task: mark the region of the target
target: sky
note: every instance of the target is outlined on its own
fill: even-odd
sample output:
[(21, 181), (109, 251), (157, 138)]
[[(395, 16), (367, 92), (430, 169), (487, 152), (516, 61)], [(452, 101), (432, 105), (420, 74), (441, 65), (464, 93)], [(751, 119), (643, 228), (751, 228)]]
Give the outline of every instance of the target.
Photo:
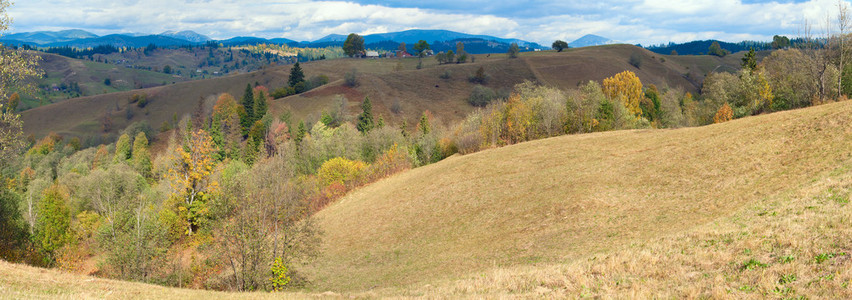
[(822, 32), (828, 16), (836, 16), (838, 0), (787, 1), (731, 0), (708, 1), (704, 0), (630, 0), (622, 1), (526, 0), (506, 1), (484, 0), (402, 0), (380, 1), (368, 0), (346, 1), (253, 0), (14, 0), (15, 4), (7, 10), (13, 21), (10, 33), (47, 30), (82, 29), (101, 35), (116, 33), (158, 33), (170, 30), (192, 30), (215, 39), (224, 39), (237, 36), (251, 36), (267, 38), (283, 37), (299, 41), (311, 41), (330, 34), (358, 33), (362, 35), (416, 29), (443, 29), (473, 34), (482, 34), (505, 38), (515, 38), (547, 45), (558, 39), (570, 42), (587, 34), (595, 34), (625, 43), (649, 45), (672, 42), (712, 39), (734, 42), (745, 40), (769, 41), (775, 35), (796, 36), (805, 20), (813, 24), (813, 32)]

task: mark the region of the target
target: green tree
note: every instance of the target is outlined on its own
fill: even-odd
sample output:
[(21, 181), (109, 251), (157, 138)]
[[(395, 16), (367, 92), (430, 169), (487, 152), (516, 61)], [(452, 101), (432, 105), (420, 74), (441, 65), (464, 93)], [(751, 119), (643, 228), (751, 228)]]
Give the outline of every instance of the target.
[(564, 41), (560, 40), (557, 40), (553, 42), (552, 47), (555, 50), (557, 50), (557, 52), (561, 52), (565, 49), (569, 48), (568, 43)]
[(362, 103), (361, 107), (362, 109), (362, 113), (358, 115), (358, 120), (357, 127), (358, 131), (363, 132), (361, 133), (366, 133), (373, 129), (374, 123), (372, 112), (372, 106), (369, 97), (365, 97), (365, 99)]
[(458, 63), (465, 63), (467, 59), (467, 53), (464, 49), (464, 44), (461, 42), (457, 42), (456, 47), (456, 54), (457, 58), (456, 61)]
[(343, 48), (345, 54), (351, 57), (361, 53), (365, 50), (364, 45), (364, 39), (359, 35), (354, 33), (350, 33), (344, 43)]
[(720, 44), (716, 41), (714, 41), (708, 49), (708, 54), (717, 56), (722, 57), (726, 56), (728, 53), (728, 51), (721, 48)]
[(54, 255), (56, 251), (67, 243), (70, 236), (69, 232), (70, 226), (70, 213), (66, 203), (68, 197), (67, 193), (58, 186), (54, 185), (43, 192), (43, 198), (37, 204), (38, 219), (36, 227), (36, 243), (40, 248), (49, 258), (48, 265), (53, 263), (55, 259)]
[(422, 113), (418, 126), (418, 130), (419, 129), (421, 133), (425, 135), (430, 133), (431, 129), (429, 118), (426, 111)]
[(307, 134), (307, 130), (304, 121), (300, 121), (299, 126), (298, 124), (297, 132), (294, 138), (294, 141), (298, 144), (300, 144), (306, 136)]
[(240, 122), (244, 136), (246, 136), (255, 119), (254, 114), (254, 101), (255, 101), (254, 97), (253, 90), (250, 84), (247, 84), (245, 92), (241, 102), (242, 108), (244, 109), (243, 114), (240, 115)]
[(517, 43), (512, 43), (509, 48), (507, 52), (508, 56), (511, 58), (517, 58), (520, 51)]
[(290, 72), (288, 83), (290, 87), (295, 87), (297, 83), (303, 82), (305, 81), (305, 77), (301, 67), (300, 68), (300, 64), (297, 62), (296, 62), (291, 69)]
[(418, 42), (414, 44), (413, 48), (418, 55), (421, 58), (425, 56), (425, 51), (430, 49), (430, 45), (424, 40), (419, 40)]
[(258, 88), (255, 94), (254, 105), (255, 112), (254, 113), (254, 121), (262, 119), (266, 114), (268, 110), (268, 99), (267, 94), (264, 88)]
[(126, 133), (121, 135), (116, 143), (116, 148), (114, 158), (113, 160), (115, 163), (124, 162), (131, 158), (131, 150), (132, 150), (130, 137)]
[(746, 53), (742, 59), (742, 67), (750, 70), (751, 71), (755, 71), (757, 67), (757, 63), (754, 48), (750, 48), (749, 52)]
[(146, 134), (143, 132), (139, 132), (134, 139), (133, 143), (132, 158), (133, 166), (135, 170), (145, 177), (150, 177), (153, 165), (152, 165), (150, 153), (148, 147), (148, 140)]
[(774, 37), (773, 35), (773, 41), (771, 45), (773, 49), (781, 49), (788, 48), (790, 45), (790, 41), (788, 37), (784, 36), (775, 35)]

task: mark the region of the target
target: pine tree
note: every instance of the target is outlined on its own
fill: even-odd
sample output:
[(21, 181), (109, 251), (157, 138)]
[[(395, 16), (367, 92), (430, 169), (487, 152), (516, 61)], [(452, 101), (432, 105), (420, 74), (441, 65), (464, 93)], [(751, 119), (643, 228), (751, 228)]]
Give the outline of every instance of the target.
[(299, 63), (297, 61), (292, 68), (291, 67), (288, 83), (290, 87), (295, 87), (298, 83), (306, 81), (305, 80), (304, 75)]
[(358, 115), (358, 121), (357, 128), (361, 133), (366, 133), (373, 129), (374, 123), (372, 112), (372, 106), (370, 101), (368, 97), (365, 97), (365, 99), (362, 103), (362, 108), (363, 112)]
[(755, 51), (754, 48), (751, 48), (748, 53), (746, 53), (744, 57), (742, 59), (742, 67), (745, 68), (749, 69), (750, 71), (754, 71), (757, 67), (757, 63), (755, 55)]

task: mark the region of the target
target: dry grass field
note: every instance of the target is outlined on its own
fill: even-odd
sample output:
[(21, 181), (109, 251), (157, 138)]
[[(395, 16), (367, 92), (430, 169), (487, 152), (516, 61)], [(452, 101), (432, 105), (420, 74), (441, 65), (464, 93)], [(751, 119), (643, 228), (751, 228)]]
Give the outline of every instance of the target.
[(852, 179), (852, 102), (842, 102), (746, 118), (704, 127), (667, 130), (618, 131), (551, 138), (459, 156), (405, 172), (354, 191), (317, 215), (324, 233), (323, 255), (308, 273), (315, 286), (301, 294), (232, 294), (166, 288), (85, 277), (0, 262), (0, 298), (250, 298), (271, 296), (316, 297), (536, 298), (833, 298), (851, 298), (852, 213), (849, 202)]
[[(767, 289), (750, 280), (755, 273), (770, 272), (764, 267), (737, 277), (724, 273), (741, 267), (750, 257), (775, 267), (777, 258), (791, 252), (803, 264), (811, 263), (816, 252), (834, 253), (834, 262), (845, 266), (851, 249), (848, 207), (829, 201), (813, 207), (813, 197), (830, 192), (818, 187), (835, 184), (834, 193), (847, 200), (850, 186), (847, 177), (852, 159), (852, 101), (765, 115), (705, 127), (670, 130), (622, 131), (559, 137), (449, 158), (445, 161), (406, 172), (353, 192), (318, 215), (325, 234), (325, 254), (312, 273), (319, 290), (352, 291), (390, 287), (409, 291), (422, 285), (509, 272), (503, 277), (512, 278), (521, 265), (538, 271), (556, 267), (588, 268), (588, 274), (564, 274), (566, 279), (545, 287), (572, 293), (585, 292), (569, 276), (587, 276), (589, 283), (584, 287), (593, 293), (621, 290), (626, 284), (651, 293), (699, 280), (669, 276), (694, 265), (696, 274), (733, 285)], [(474, 292), (513, 291), (497, 281), (491, 285), (466, 287)], [(706, 292), (711, 285), (693, 286), (684, 291)], [(765, 210), (773, 216), (751, 218), (756, 210)], [(806, 223), (792, 228), (789, 234), (778, 231), (795, 222)], [(811, 270), (797, 273), (804, 282), (810, 281)], [(849, 272), (836, 275), (838, 283), (849, 279)], [(678, 255), (670, 260), (658, 253)], [(813, 219), (801, 216), (821, 214)]]
[[(691, 72), (699, 82), (705, 73), (717, 68), (727, 69), (738, 68), (739, 64), (735, 54), (723, 59), (711, 56), (673, 57), (657, 55), (632, 45), (611, 45), (573, 49), (560, 53), (552, 51), (523, 53), (518, 59), (508, 59), (505, 54), (477, 55), (473, 63), (438, 65), (434, 58), (423, 58), (423, 69), (415, 69), (419, 59), (337, 59), (311, 62), (302, 64), (307, 77), (323, 74), (329, 77), (331, 83), (307, 93), (274, 100), (270, 106), (272, 113), (277, 114), (289, 109), (297, 120), (317, 121), (323, 110), (333, 110), (340, 99), (344, 99), (350, 116), (358, 115), (363, 97), (370, 97), (376, 114), (395, 125), (405, 120), (413, 124), (426, 109), (446, 123), (460, 120), (475, 108), (465, 102), (475, 86), (467, 80), (482, 66), (489, 77), (486, 86), (496, 90), (510, 91), (513, 86), (526, 80), (570, 90), (588, 80), (600, 80), (625, 70), (633, 70), (645, 84), (652, 83), (662, 87), (676, 87), (695, 93), (698, 86), (683, 76)], [(237, 98), (241, 97), (247, 84), (260, 84), (272, 89), (284, 86), (291, 66), (270, 66), (260, 71), (217, 78), (184, 82), (146, 89), (113, 93), (72, 99), (22, 112), (25, 132), (38, 138), (52, 132), (68, 136), (113, 136), (132, 122), (147, 121), (155, 130), (164, 122), (190, 114), (196, 109), (199, 99), (205, 99), (209, 108), (220, 93), (229, 92)], [(142, 110), (127, 102), (135, 92), (149, 95), (150, 105)], [(353, 69), (358, 71), (359, 86), (352, 88), (343, 85), (343, 75)], [(642, 54), (642, 65), (639, 69), (629, 64), (628, 59), (633, 52)], [(104, 115), (110, 115), (113, 125), (109, 132), (102, 132), (101, 124)], [(397, 102), (402, 112), (394, 113), (390, 108)], [(450, 72), (450, 79), (439, 78), (446, 71)], [(128, 119), (127, 109), (132, 110), (132, 116)]]

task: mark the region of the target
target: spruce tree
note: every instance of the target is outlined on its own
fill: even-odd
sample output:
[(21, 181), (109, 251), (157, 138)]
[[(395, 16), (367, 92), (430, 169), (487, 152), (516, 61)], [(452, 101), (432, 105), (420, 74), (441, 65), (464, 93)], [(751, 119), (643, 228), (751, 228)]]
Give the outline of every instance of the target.
[(263, 90), (260, 90), (255, 97), (254, 110), (255, 108), (254, 117), (254, 121), (257, 121), (263, 118), (266, 114), (268, 109), (268, 105), (267, 98)]
[(252, 124), (254, 119), (254, 104), (255, 98), (254, 100), (253, 90), (250, 84), (248, 83), (241, 103), (245, 109), (247, 118), (252, 121), (247, 123), (249, 127)]
[(366, 133), (373, 129), (374, 123), (372, 112), (372, 106), (370, 101), (368, 97), (365, 97), (365, 99), (362, 103), (362, 108), (363, 112), (358, 115), (358, 121), (357, 128), (361, 133)]
[(305, 81), (303, 72), (298, 62), (297, 61), (291, 69), (288, 82), (290, 87), (295, 87), (298, 83), (303, 82)]

